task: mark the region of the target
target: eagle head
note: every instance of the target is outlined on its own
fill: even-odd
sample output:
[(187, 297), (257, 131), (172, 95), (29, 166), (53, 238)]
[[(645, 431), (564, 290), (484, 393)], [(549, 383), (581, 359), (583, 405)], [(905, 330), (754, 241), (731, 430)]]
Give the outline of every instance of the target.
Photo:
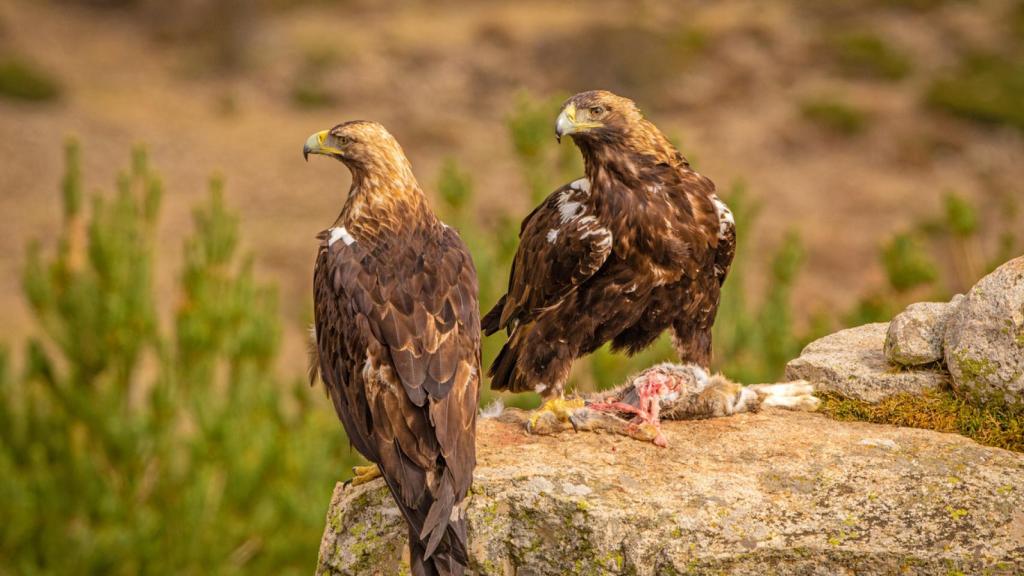
[(371, 121), (356, 120), (342, 123), (330, 129), (314, 133), (306, 141), (303, 148), (303, 156), (307, 161), (310, 154), (324, 155), (342, 161), (354, 172), (363, 173), (371, 173), (393, 177), (411, 174), (411, 167), (399, 143), (381, 124)]
[(578, 142), (582, 140), (597, 140), (610, 135), (627, 131), (633, 126), (637, 125), (643, 117), (633, 100), (602, 90), (579, 92), (564, 103), (556, 121), (555, 132), (559, 143), (563, 136), (570, 135)]

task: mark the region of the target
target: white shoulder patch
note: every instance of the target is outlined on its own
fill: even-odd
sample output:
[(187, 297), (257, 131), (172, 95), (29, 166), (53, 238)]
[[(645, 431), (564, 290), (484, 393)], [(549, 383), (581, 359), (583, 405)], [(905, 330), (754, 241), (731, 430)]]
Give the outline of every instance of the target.
[(557, 239), (559, 233), (559, 229), (552, 228), (546, 233), (546, 238), (549, 243), (554, 243)]
[(561, 222), (564, 224), (580, 216), (584, 210), (584, 208), (581, 203), (570, 199), (573, 193), (566, 191), (559, 195), (557, 202)]
[(348, 246), (352, 245), (356, 241), (347, 230), (345, 227), (334, 227), (330, 229), (330, 236), (327, 244), (330, 246), (340, 239)]
[(735, 225), (733, 214), (727, 205), (716, 195), (712, 195), (712, 200), (714, 203), (717, 210), (720, 224), (719, 231), (719, 237), (724, 237), (727, 230)]
[(584, 178), (581, 178), (570, 183), (570, 188), (581, 191), (588, 192), (590, 189), (590, 183), (588, 179)]

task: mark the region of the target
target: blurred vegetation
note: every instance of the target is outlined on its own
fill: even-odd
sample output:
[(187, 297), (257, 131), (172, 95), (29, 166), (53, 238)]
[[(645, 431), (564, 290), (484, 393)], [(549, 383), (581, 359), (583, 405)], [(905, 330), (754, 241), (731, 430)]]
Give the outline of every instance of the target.
[[(714, 42), (706, 31), (691, 24), (651, 26), (628, 20), (622, 23), (600, 24), (571, 33), (554, 36), (536, 47), (536, 59), (543, 63), (544, 71), (556, 85), (585, 89), (599, 87), (616, 92), (629, 94), (636, 99), (654, 107), (668, 106), (666, 84), (688, 69)], [(550, 62), (572, 63), (571, 65), (547, 66)]]
[(25, 101), (51, 101), (57, 99), (61, 94), (61, 84), (49, 74), (29, 61), (16, 57), (6, 57), (0, 61), (0, 98)]
[(868, 117), (864, 112), (838, 97), (826, 96), (819, 96), (802, 101), (800, 105), (800, 110), (803, 117), (810, 122), (830, 132), (843, 136), (854, 136), (863, 132), (868, 123)]
[(1008, 192), (994, 204), (995, 209), (983, 214), (976, 205), (959, 194), (949, 192), (944, 195), (942, 210), (938, 213), (921, 219), (884, 242), (880, 249), (880, 260), (886, 275), (885, 285), (875, 288), (862, 297), (857, 305), (843, 317), (844, 324), (853, 325), (887, 320), (911, 302), (921, 300), (946, 301), (956, 294), (965, 292), (982, 276), (1024, 251), (1020, 235), (1020, 200)]
[[(153, 288), (153, 271), (159, 248), (154, 237), (163, 187), (140, 150), (135, 153), (131, 169), (120, 177), (114, 197), (94, 196), (86, 212), (76, 144), (69, 144), (63, 192), (64, 222), (54, 255), (48, 257), (37, 243), (30, 247), (24, 277), (25, 292), (43, 335), (27, 343), (24, 375), (11, 375), (7, 353), (0, 355), (0, 539), (1, 574), (307, 574), (315, 557), (331, 487), (354, 460), (330, 408), (299, 378), (282, 382), (272, 370), (280, 335), (275, 289), (254, 279), (250, 257), (239, 254), (238, 220), (223, 205), (220, 182), (211, 183), (210, 199), (194, 213), (195, 230), (187, 241), (177, 300), (168, 303)], [(174, 309), (173, 329), (162, 329), (160, 311)]]
[(922, 12), (933, 10), (947, 4), (964, 0), (877, 0), (880, 5), (896, 8), (905, 9)]
[(909, 57), (891, 45), (880, 36), (871, 32), (849, 32), (838, 35), (831, 40), (831, 47), (836, 61), (842, 71), (849, 76), (888, 80), (892, 81), (902, 79), (910, 73), (912, 65)]
[(927, 92), (926, 99), (929, 105), (961, 117), (985, 123), (1007, 125), (1024, 131), (1024, 59), (991, 54), (974, 54), (964, 58), (958, 67), (935, 80)]
[(291, 94), (292, 103), (297, 107), (310, 109), (327, 107), (336, 104), (337, 97), (326, 83), (329, 76), (328, 72), (340, 64), (342, 60), (342, 55), (337, 49), (330, 45), (308, 47), (303, 53), (303, 57), (293, 82)]

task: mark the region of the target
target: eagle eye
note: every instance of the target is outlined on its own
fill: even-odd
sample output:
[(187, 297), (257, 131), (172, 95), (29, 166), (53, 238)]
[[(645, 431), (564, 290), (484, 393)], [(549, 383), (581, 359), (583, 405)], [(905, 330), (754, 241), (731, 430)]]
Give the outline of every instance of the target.
[(352, 138), (348, 136), (339, 136), (338, 139), (339, 144), (343, 145), (347, 145), (351, 143), (352, 142)]
[(604, 108), (600, 106), (595, 106), (590, 108), (590, 111), (591, 115), (596, 116), (600, 115), (604, 112)]

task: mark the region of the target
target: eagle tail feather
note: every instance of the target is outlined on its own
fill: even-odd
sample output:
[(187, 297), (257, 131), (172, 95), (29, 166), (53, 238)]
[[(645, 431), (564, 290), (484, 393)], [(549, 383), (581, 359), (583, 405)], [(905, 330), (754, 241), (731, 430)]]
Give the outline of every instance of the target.
[(507, 295), (503, 295), (490, 311), (481, 319), (481, 329), (486, 336), (490, 336), (500, 330), (501, 318), (506, 303)]
[(511, 349), (509, 343), (505, 343), (502, 347), (489, 369), (489, 375), (491, 378), (491, 390), (509, 390), (511, 387), (511, 377), (516, 361), (514, 352)]
[(307, 344), (307, 353), (308, 363), (307, 374), (310, 386), (314, 386), (320, 378), (320, 365), (319, 350), (315, 325), (310, 327), (309, 334), (309, 340)]
[(420, 540), (427, 539), (424, 558), (429, 558), (434, 552), (447, 532), (450, 517), (455, 501), (455, 490), (449, 473), (446, 469), (441, 478), (440, 490), (428, 511), (419, 535)]
[(488, 372), (491, 377), (491, 390), (507, 390), (513, 392), (522, 392), (530, 389), (519, 368), (520, 351), (524, 341), (532, 328), (533, 323), (517, 326), (508, 341), (504, 344), (490, 367)]
[(449, 523), (445, 532), (445, 536), (435, 551), (431, 555), (426, 555), (426, 545), (418, 539), (414, 529), (410, 527), (409, 535), (410, 563), (410, 570), (413, 575), (428, 576), (463, 576), (469, 564), (468, 554), (465, 543), (466, 537), (466, 525), (465, 520), (460, 518), (459, 520)]
[(633, 327), (635, 328), (625, 330), (614, 338), (611, 344), (611, 348), (613, 352), (624, 352), (631, 357), (648, 348), (660, 335), (660, 330), (652, 330), (646, 327)]

